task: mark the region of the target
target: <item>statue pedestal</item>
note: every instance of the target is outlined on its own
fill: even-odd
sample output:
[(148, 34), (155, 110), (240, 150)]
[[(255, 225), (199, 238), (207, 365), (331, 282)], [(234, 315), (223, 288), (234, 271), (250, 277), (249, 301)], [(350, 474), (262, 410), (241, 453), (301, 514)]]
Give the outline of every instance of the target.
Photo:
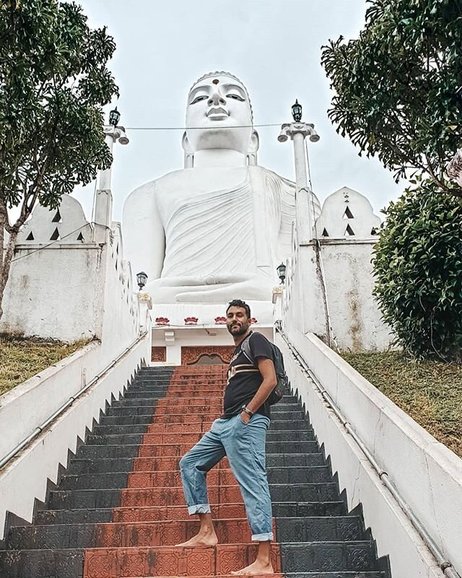
[[(226, 327), (225, 304), (180, 303), (182, 304), (154, 304), (152, 310), (153, 327), (152, 332), (152, 364), (157, 365), (182, 365), (193, 364), (206, 365), (224, 363), (228, 363), (235, 348), (233, 340)], [(254, 321), (253, 328), (271, 340), (273, 339), (273, 304), (268, 301), (248, 301)]]

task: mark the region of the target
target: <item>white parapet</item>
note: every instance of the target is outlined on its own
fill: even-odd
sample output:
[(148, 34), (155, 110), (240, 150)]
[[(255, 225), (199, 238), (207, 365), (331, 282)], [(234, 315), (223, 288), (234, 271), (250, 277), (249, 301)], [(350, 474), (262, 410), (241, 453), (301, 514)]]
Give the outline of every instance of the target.
[[(457, 572), (462, 573), (461, 525), (462, 515), (462, 460), (427, 432), (315, 336), (291, 331), (289, 337), (290, 343), (307, 363), (318, 385), (308, 378), (282, 338), (278, 336), (277, 341), (284, 353), (289, 376), (308, 412), (319, 442), (324, 445), (326, 455), (330, 457), (333, 471), (338, 473), (340, 488), (346, 490), (349, 509), (362, 504), (366, 526), (372, 528), (379, 555), (390, 555), (392, 578), (442, 578), (443, 574), (431, 552), (403, 509), (404, 504), (420, 524), (443, 558), (451, 563)], [(347, 428), (356, 436), (382, 472), (383, 482)], [(318, 388), (325, 391), (343, 417), (345, 424), (340, 420)], [(398, 495), (402, 506), (394, 496), (394, 491)]]
[[(118, 399), (139, 366), (150, 358), (150, 336), (147, 332), (129, 351), (123, 351), (117, 356), (99, 343), (92, 343), (61, 362), (33, 377), (1, 397), (0, 408), (0, 422), (2, 426), (2, 435), (0, 441), (0, 461), (6, 456), (51, 416), (72, 398), (77, 398), (64, 413), (58, 417), (0, 470), (0, 540), (3, 536), (5, 519), (8, 511), (28, 521), (32, 520), (35, 498), (44, 501), (49, 480), (56, 483), (60, 464), (66, 467), (69, 451), (75, 452), (79, 438), (83, 440), (87, 429), (91, 429), (95, 420), (99, 419), (100, 412), (113, 397)], [(79, 397), (79, 392), (93, 380), (95, 384)]]
[(324, 202), (321, 213), (315, 223), (315, 240), (307, 243), (298, 243), (288, 261), (282, 306), (282, 323), (289, 329), (297, 328), (300, 332), (312, 332), (323, 337), (326, 341), (338, 349), (358, 351), (388, 349), (393, 339), (390, 328), (383, 322), (382, 315), (373, 293), (375, 283), (372, 263), (374, 247), (377, 241), (380, 227), (380, 218), (374, 214), (370, 203), (366, 197), (347, 187), (343, 187), (328, 197)]

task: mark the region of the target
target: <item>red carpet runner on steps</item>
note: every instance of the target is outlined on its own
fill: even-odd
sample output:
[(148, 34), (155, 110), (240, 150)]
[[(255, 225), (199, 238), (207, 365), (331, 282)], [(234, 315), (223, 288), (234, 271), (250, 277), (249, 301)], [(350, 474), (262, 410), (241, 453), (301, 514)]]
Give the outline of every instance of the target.
[[(256, 545), (252, 543), (239, 488), (225, 459), (208, 474), (208, 488), (220, 544), (214, 548), (199, 549), (175, 547), (175, 544), (187, 540), (197, 532), (198, 524), (196, 517), (189, 517), (182, 492), (178, 463), (181, 456), (195, 443), (222, 411), (222, 398), (226, 375), (226, 366), (183, 366), (176, 369), (172, 375), (166, 396), (157, 402), (155, 413), (141, 444), (126, 489), (122, 490), (121, 505), (113, 511), (113, 523), (101, 525), (99, 547), (85, 550), (84, 578), (137, 578), (169, 576), (224, 576), (251, 563), (255, 559)], [(273, 564), (276, 572), (280, 572), (280, 554), (278, 544), (273, 544)]]

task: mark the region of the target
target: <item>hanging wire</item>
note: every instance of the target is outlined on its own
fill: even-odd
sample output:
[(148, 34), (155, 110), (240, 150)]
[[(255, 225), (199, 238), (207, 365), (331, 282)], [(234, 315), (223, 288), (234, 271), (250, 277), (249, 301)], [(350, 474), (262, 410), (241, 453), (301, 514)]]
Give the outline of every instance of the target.
[(125, 127), (125, 130), (140, 131), (169, 131), (202, 130), (216, 130), (217, 128), (224, 129), (222, 128), (229, 129), (254, 128), (271, 127), (280, 127), (282, 123), (270, 123), (266, 124), (241, 125), (220, 127), (219, 126), (209, 127), (143, 127)]

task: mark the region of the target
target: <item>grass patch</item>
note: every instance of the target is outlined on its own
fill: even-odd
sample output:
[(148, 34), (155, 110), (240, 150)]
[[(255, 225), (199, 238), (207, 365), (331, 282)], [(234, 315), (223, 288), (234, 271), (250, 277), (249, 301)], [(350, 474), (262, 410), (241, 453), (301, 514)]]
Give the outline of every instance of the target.
[(395, 352), (385, 353), (341, 353), (343, 358), (375, 386), (415, 420), (438, 440), (447, 446), (462, 458), (462, 365), (435, 361), (417, 361), (401, 353)]
[(56, 341), (51, 341), (39, 339), (29, 339), (0, 337), (0, 396), (36, 374), (73, 353), (78, 349), (84, 346), (89, 340), (84, 340), (69, 344)]

